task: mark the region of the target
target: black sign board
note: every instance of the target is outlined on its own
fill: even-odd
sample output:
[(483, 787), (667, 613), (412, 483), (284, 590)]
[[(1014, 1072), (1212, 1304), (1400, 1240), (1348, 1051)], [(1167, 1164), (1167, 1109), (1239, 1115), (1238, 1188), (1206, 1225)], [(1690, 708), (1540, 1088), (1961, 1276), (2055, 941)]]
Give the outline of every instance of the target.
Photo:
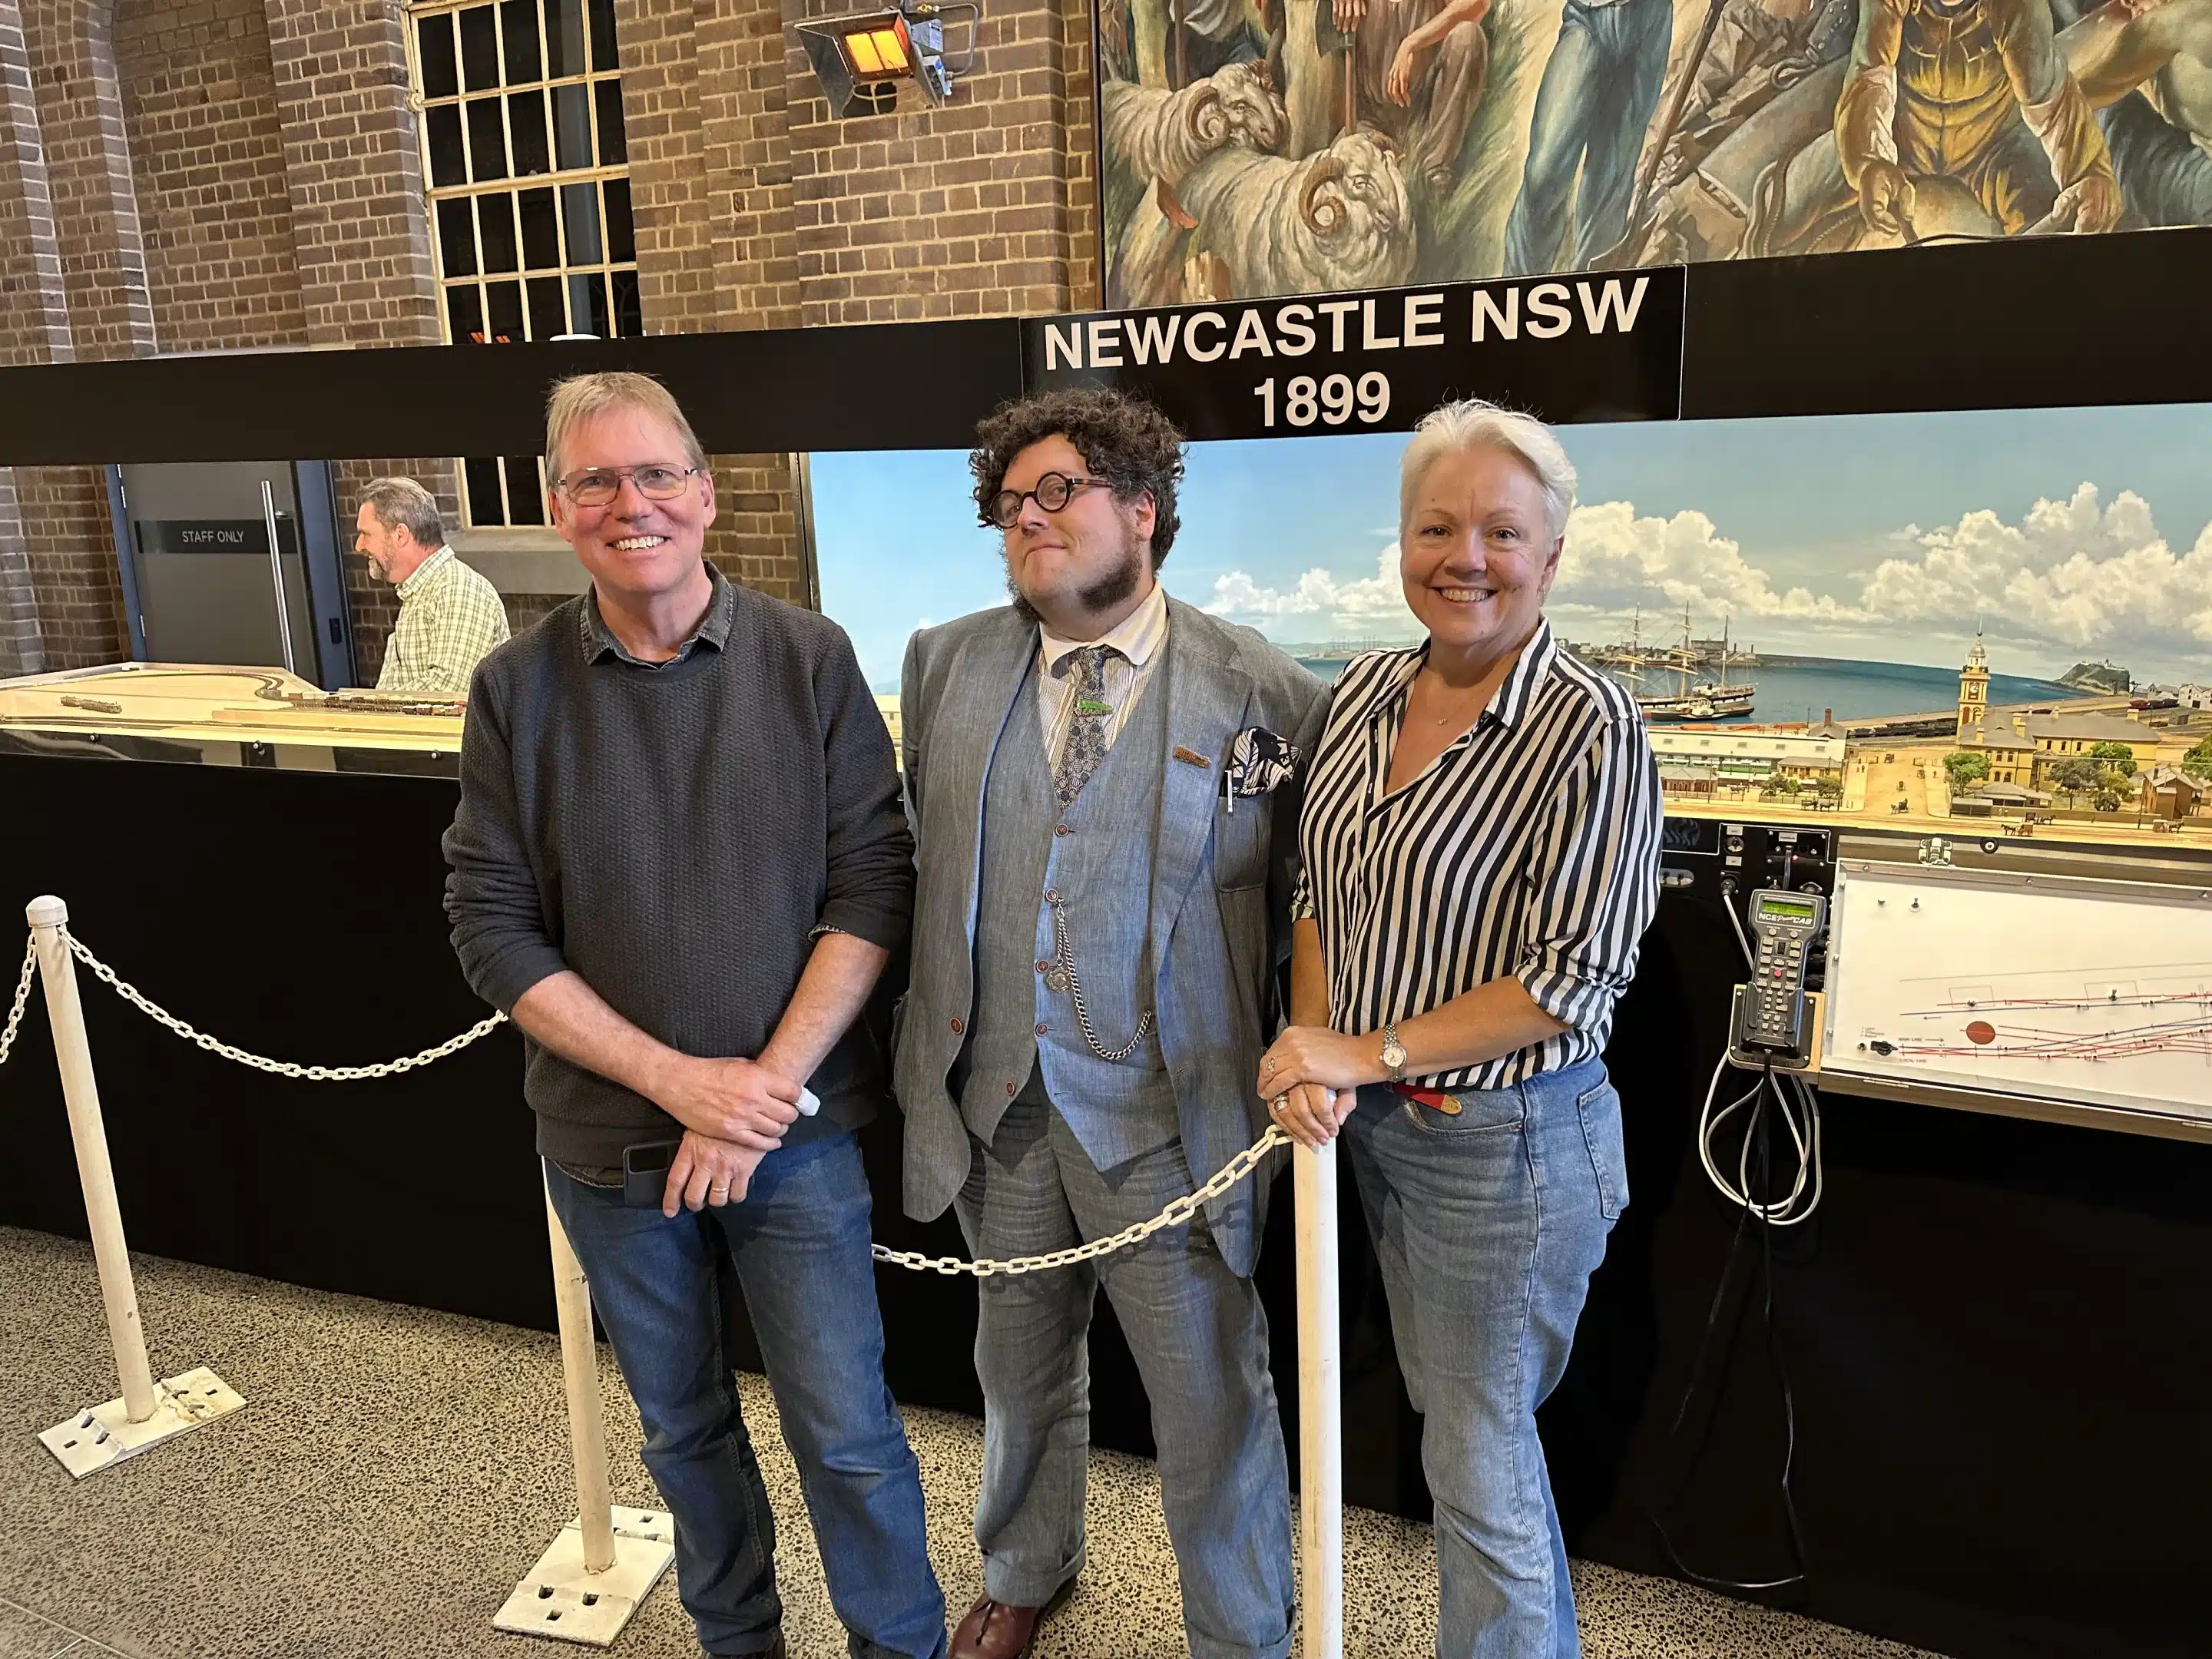
[(706, 449), (714, 454), (809, 450), (965, 447), (982, 416), (1021, 392), (1018, 325), (1010, 318), (660, 336), (599, 341), (270, 352), (21, 367), (0, 370), (0, 465), (218, 460), (277, 455), (291, 459), (531, 455), (543, 448), (547, 392), (557, 378), (590, 371), (626, 369), (657, 376), (679, 400)]
[[(138, 520), (133, 526), (139, 550), (143, 555), (255, 555), (265, 559), (268, 553), (268, 531), (263, 519), (215, 520)], [(289, 555), (296, 550), (292, 523), (288, 519), (279, 519), (281, 550)]]
[(1406, 431), (1443, 401), (1478, 395), (1561, 422), (1674, 418), (1678, 412), (1685, 273), (1674, 268), (1246, 301), (1143, 312), (1028, 319), (1023, 324), (1024, 382), (1031, 392), (1058, 386), (1109, 385), (1144, 392), (1196, 440)]

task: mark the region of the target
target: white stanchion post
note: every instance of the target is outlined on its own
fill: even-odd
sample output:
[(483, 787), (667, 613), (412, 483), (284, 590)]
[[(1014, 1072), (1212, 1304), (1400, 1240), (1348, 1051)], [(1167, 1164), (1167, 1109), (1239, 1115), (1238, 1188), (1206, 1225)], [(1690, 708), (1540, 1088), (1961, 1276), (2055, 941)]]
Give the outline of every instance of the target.
[(615, 1506), (598, 1385), (595, 1343), (587, 1279), (548, 1195), (546, 1206), (572, 1452), (579, 1501), (578, 1516), (564, 1528), (495, 1616), (496, 1629), (604, 1647), (616, 1640), (643, 1599), (673, 1562), (673, 1523), (667, 1512)]
[(1316, 1151), (1300, 1146), (1293, 1150), (1294, 1207), (1296, 1222), (1299, 1396), (1300, 1572), (1304, 1659), (1341, 1659), (1343, 1650), (1343, 1582), (1340, 1339), (1337, 1212), (1337, 1144), (1333, 1140)]
[(107, 1324), (122, 1389), (119, 1398), (82, 1411), (39, 1436), (74, 1477), (82, 1478), (243, 1404), (243, 1400), (204, 1367), (156, 1383), (153, 1378), (132, 1278), (70, 950), (64, 930), (69, 915), (64, 900), (45, 895), (26, 907), (42, 981)]
[(598, 1388), (595, 1345), (588, 1282), (548, 1198), (548, 1216), (565, 1386), (586, 1567), (592, 1573), (604, 1572), (615, 1563), (611, 1516), (611, 1481)]

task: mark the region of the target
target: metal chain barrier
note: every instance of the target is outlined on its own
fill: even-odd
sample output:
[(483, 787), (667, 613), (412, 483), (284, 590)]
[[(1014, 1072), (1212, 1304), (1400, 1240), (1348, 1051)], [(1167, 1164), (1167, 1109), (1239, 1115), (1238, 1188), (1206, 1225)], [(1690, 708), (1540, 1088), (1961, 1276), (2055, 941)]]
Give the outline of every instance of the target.
[(436, 1046), (392, 1061), (358, 1066), (307, 1066), (258, 1056), (200, 1031), (151, 1001), (96, 957), (65, 927), (60, 933), (70, 951), (94, 975), (113, 988), (124, 1000), (176, 1035), (218, 1056), (263, 1072), (295, 1079), (325, 1081), (352, 1081), (378, 1079), (401, 1073), (448, 1056), (477, 1041), (507, 1019), (506, 1014), (496, 1011), (455, 1037)]
[(983, 1260), (971, 1261), (955, 1257), (928, 1257), (916, 1252), (895, 1251), (879, 1244), (871, 1246), (875, 1260), (917, 1271), (933, 1271), (948, 1276), (965, 1273), (980, 1278), (1018, 1274), (1072, 1266), (1104, 1255), (1140, 1242), (1165, 1229), (1185, 1224), (1206, 1203), (1226, 1192), (1254, 1171), (1275, 1146), (1291, 1145), (1290, 1137), (1278, 1126), (1271, 1125), (1259, 1140), (1233, 1158), (1207, 1182), (1190, 1194), (1171, 1201), (1159, 1215), (1089, 1243), (1043, 1255), (1004, 1261)]
[[(1206, 1204), (1251, 1175), (1274, 1148), (1292, 1144), (1280, 1127), (1271, 1125), (1257, 1141), (1237, 1155), (1194, 1192), (1172, 1200), (1158, 1215), (1090, 1243), (1035, 1256), (1003, 1261), (933, 1257), (872, 1244), (873, 1259), (911, 1270), (981, 1278), (1007, 1276), (1074, 1266), (1141, 1243), (1160, 1231), (1186, 1224)], [(258, 1056), (205, 1034), (153, 1002), (91, 952), (65, 927), (60, 934), (75, 957), (131, 1005), (175, 1034), (210, 1053), (260, 1071), (295, 1079), (351, 1082), (398, 1074), (451, 1055), (486, 1035), (507, 1018), (498, 1011), (440, 1045), (395, 1060), (362, 1066), (307, 1066)], [(21, 1020), (36, 966), (34, 946), (27, 943), (25, 962), (4, 1030), (0, 1031), (0, 1061), (4, 1061)]]
[(0, 1063), (4, 1063), (13, 1046), (25, 1011), (36, 967), (35, 935), (27, 938), (24, 962), (4, 1027), (0, 1029)]

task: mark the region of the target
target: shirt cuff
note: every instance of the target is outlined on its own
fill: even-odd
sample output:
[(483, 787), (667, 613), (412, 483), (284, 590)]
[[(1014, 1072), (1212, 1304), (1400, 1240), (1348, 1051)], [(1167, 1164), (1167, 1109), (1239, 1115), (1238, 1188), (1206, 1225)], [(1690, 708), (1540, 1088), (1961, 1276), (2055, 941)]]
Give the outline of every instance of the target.
[(1569, 960), (1555, 954), (1540, 953), (1517, 968), (1516, 975), (1537, 1006), (1570, 1029), (1590, 1030), (1599, 1024), (1622, 988), (1607, 978), (1583, 978)]

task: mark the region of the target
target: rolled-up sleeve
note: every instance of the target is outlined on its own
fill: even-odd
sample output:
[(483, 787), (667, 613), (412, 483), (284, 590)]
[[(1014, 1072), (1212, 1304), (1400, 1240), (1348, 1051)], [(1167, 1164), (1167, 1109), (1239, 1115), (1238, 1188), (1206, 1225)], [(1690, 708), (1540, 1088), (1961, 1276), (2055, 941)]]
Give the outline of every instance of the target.
[(914, 842), (902, 803), (901, 784), (887, 726), (866, 683), (848, 637), (839, 629), (817, 668), (817, 705), (823, 714), (828, 828), (826, 890), (818, 929), (846, 933), (894, 951), (906, 942), (911, 926), (915, 888)]
[(1656, 908), (1658, 851), (1663, 813), (1656, 765), (1641, 720), (1599, 717), (1587, 743), (1567, 768), (1548, 830), (1531, 865), (1522, 956), (1515, 973), (1537, 1006), (1569, 1027), (1594, 1030), (1607, 1024), (1612, 1005), (1633, 977), (1640, 939)]
[(481, 671), (476, 674), (462, 738), (459, 807), (441, 842), (449, 869), (445, 897), (453, 944), (466, 981), (484, 1000), (510, 1014), (516, 1001), (535, 984), (566, 969), (567, 963), (547, 927), (538, 882), (521, 826), (507, 709)]

